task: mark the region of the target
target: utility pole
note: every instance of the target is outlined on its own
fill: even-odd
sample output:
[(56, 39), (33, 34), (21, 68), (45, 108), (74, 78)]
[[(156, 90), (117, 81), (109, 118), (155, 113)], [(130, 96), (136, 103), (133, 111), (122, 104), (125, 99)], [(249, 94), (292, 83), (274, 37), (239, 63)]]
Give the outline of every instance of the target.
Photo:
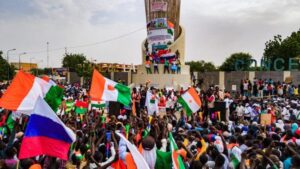
[(10, 78), (10, 70), (9, 57), (9, 52), (17, 50), (15, 48), (13, 49), (11, 49), (7, 51), (7, 57), (8, 67), (7, 72), (7, 76), (8, 80), (7, 78), (8, 82)]
[(45, 43), (47, 44), (47, 68), (49, 68), (49, 42)]
[(67, 47), (65, 47), (65, 54), (66, 56), (68, 52), (67, 51)]
[(19, 66), (18, 64), (19, 68), (19, 72), (21, 69), (21, 56), (27, 54), (26, 52), (22, 52), (24, 53), (20, 53), (19, 56)]

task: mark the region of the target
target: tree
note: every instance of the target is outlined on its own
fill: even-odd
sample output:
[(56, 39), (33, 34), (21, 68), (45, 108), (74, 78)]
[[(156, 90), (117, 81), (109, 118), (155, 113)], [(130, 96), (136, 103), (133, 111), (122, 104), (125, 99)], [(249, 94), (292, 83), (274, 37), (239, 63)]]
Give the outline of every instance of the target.
[[(36, 76), (37, 76), (41, 75), (46, 74), (45, 71), (45, 69), (37, 68), (33, 68), (30, 70), (31, 74), (32, 74)], [(50, 74), (52, 73), (47, 73)]]
[(9, 80), (10, 80), (14, 77), (15, 71), (15, 67), (11, 65), (9, 65), (9, 63), (2, 57), (3, 53), (4, 52), (0, 51), (0, 80), (1, 82), (5, 80), (8, 80), (8, 71), (9, 69), (9, 75), (10, 79)]
[[(273, 40), (270, 40), (266, 42), (263, 57), (263, 59), (269, 61), (269, 62), (274, 64), (275, 59), (283, 59), (284, 61), (284, 69), (288, 71), (289, 65), (289, 59), (291, 58), (295, 58), (300, 56), (300, 29), (296, 32), (292, 32), (292, 34), (283, 40), (281, 35), (274, 36)], [(271, 66), (272, 69), (275, 66)]]
[(213, 71), (217, 70), (215, 66), (212, 62), (206, 62), (202, 60), (200, 61), (196, 61), (186, 62), (186, 64), (190, 66), (190, 72), (198, 72)]
[(86, 58), (83, 54), (66, 54), (63, 59), (62, 63), (64, 68), (69, 68), (70, 71), (72, 71), (76, 72), (79, 76), (88, 77), (88, 78), (91, 77), (92, 73), (92, 65)]
[(63, 67), (68, 68), (72, 71), (76, 71), (80, 66), (82, 64), (86, 61), (86, 57), (82, 54), (75, 54), (69, 53), (71, 54), (66, 54), (64, 57), (62, 62), (63, 66)]
[(252, 63), (253, 58), (252, 57), (249, 53), (245, 53), (242, 52), (238, 53), (231, 54), (231, 56), (226, 59), (220, 67), (219, 69), (222, 71), (234, 71), (238, 68), (239, 70), (243, 70), (245, 71), (250, 70), (250, 67)]

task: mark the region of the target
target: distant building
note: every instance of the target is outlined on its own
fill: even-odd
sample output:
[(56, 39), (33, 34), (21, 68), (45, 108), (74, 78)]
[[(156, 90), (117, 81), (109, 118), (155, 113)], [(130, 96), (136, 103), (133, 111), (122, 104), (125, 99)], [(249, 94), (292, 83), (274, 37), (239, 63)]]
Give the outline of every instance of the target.
[(37, 63), (29, 63), (21, 62), (19, 66), (19, 62), (12, 62), (11, 65), (13, 65), (18, 71), (19, 69), (25, 71), (25, 72), (29, 72), (31, 69), (35, 69), (39, 67), (38, 66)]
[(119, 64), (117, 63), (98, 63), (97, 65), (96, 63), (96, 68), (101, 72), (123, 72), (136, 71), (137, 68), (136, 65)]

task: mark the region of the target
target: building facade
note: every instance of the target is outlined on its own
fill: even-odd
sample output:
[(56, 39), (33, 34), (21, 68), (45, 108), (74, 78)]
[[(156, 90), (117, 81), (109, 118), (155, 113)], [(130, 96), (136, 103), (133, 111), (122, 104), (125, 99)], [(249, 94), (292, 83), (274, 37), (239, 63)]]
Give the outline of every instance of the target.
[(16, 69), (25, 71), (26, 72), (30, 72), (31, 69), (36, 69), (38, 68), (38, 64), (36, 63), (31, 63), (21, 62), (19, 65), (19, 62), (12, 62), (11, 65), (13, 65)]

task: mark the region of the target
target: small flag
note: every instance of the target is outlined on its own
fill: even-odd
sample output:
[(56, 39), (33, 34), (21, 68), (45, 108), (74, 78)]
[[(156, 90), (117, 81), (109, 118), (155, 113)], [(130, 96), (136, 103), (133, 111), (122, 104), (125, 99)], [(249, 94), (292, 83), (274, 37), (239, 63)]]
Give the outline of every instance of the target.
[(178, 148), (176, 143), (172, 135), (172, 133), (169, 133), (169, 138), (172, 155), (173, 167), (175, 169), (185, 169), (185, 166), (183, 162), (182, 158), (177, 152)]
[(75, 112), (76, 113), (81, 115), (86, 113), (88, 109), (89, 104), (87, 103), (89, 102), (83, 101), (76, 101), (75, 106), (76, 107)]
[(92, 110), (92, 108), (94, 108), (101, 109), (105, 107), (106, 105), (107, 104), (103, 101), (97, 101), (91, 100), (90, 105)]
[(189, 116), (193, 113), (197, 112), (201, 107), (201, 101), (195, 89), (193, 88), (191, 88), (181, 96), (178, 100), (179, 103), (183, 106), (186, 111), (188, 116)]
[(131, 100), (130, 88), (126, 86), (115, 82), (111, 80), (106, 78), (100, 74), (97, 70), (94, 70), (93, 74), (91, 87), (90, 94), (92, 100), (112, 101), (116, 101), (125, 105), (126, 106), (128, 106), (130, 104)]

